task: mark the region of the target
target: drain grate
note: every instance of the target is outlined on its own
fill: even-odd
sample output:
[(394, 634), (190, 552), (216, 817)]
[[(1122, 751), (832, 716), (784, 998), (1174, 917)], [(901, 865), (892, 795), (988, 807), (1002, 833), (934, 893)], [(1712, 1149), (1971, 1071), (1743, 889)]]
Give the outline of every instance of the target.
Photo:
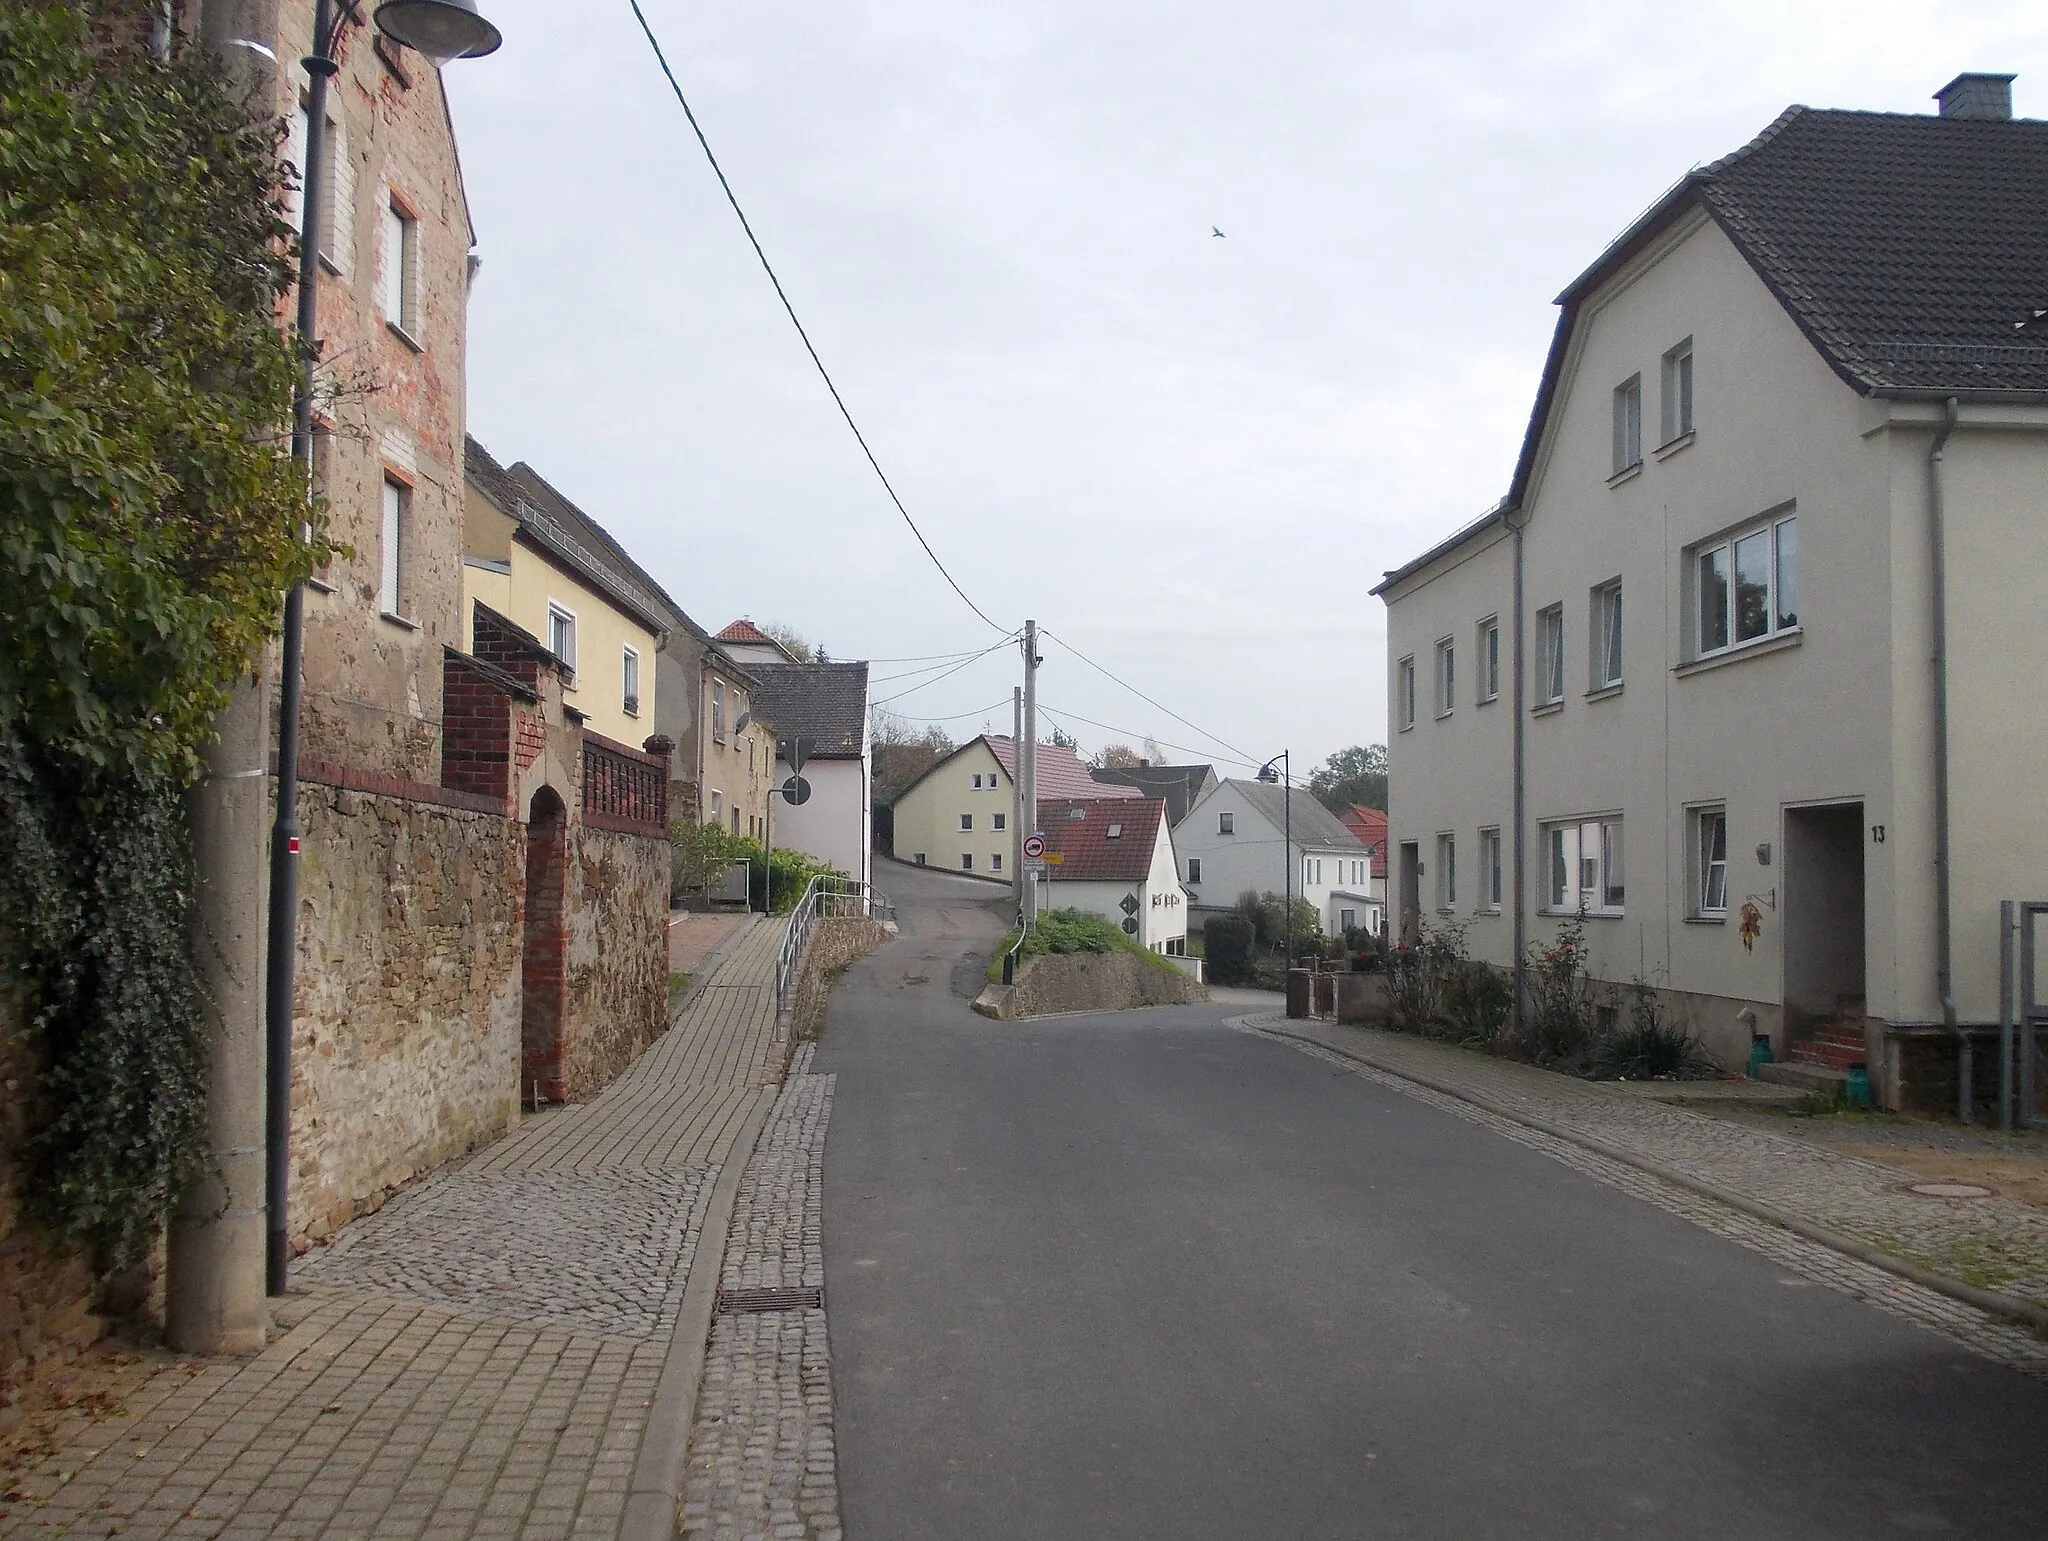
[(759, 1287), (718, 1290), (715, 1300), (715, 1312), (722, 1315), (814, 1310), (823, 1308), (823, 1286), (801, 1287)]

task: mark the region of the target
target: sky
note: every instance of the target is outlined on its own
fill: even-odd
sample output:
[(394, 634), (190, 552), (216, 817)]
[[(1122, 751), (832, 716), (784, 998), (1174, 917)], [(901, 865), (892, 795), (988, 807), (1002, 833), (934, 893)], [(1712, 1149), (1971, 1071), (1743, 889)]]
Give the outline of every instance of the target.
[[(791, 327), (624, 0), (480, 0), (505, 47), (445, 71), (482, 265), (469, 314), (468, 428), (504, 463), (525, 459), (621, 540), (696, 621), (714, 631), (738, 615), (792, 627), (839, 659), (874, 658), (872, 698), (958, 739), (1008, 729), (1021, 652), (1002, 635), (1032, 617), (1048, 630), (1039, 699), (1088, 749), (1154, 737), (1173, 760), (1210, 760), (1226, 775), (1287, 749), (1297, 776), (1340, 747), (1386, 739), (1385, 610), (1368, 592), (1381, 576), (1490, 507), (1506, 489), (1563, 287), (1673, 181), (1748, 141), (1790, 103), (1918, 113), (1961, 70), (2016, 72), (2015, 111), (2048, 116), (2048, 9), (2034, 0), (1701, 0), (1697, 4), (1066, 0), (999, 6), (944, 0), (641, 0), (650, 24), (805, 327), (903, 503), (992, 629), (952, 593), (891, 504)], [(921, 661), (994, 649), (944, 677)]]

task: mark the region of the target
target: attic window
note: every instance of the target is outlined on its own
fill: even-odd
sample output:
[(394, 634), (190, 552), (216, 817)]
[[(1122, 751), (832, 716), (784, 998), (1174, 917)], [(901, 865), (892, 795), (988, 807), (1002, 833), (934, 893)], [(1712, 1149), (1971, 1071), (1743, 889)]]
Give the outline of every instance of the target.
[(1112, 823), (1107, 826), (1106, 838), (1113, 839), (1121, 838), (1123, 831), (1122, 823)]
[(1085, 820), (1087, 816), (1087, 810), (1083, 807), (1078, 805), (1069, 808), (1068, 818), (1072, 821), (1078, 821)]

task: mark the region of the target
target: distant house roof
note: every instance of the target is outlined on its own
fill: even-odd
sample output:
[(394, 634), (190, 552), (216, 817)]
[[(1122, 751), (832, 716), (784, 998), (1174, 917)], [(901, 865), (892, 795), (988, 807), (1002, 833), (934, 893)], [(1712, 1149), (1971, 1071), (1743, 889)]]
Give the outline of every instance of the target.
[(821, 759), (859, 759), (863, 756), (868, 708), (868, 665), (864, 662), (828, 663), (774, 663), (754, 661), (746, 666), (756, 681), (752, 698), (754, 711), (774, 727), (783, 741), (802, 736), (813, 740), (812, 756)]
[(1063, 860), (1047, 867), (1050, 881), (1143, 881), (1149, 873), (1166, 806), (1164, 800), (1133, 796), (1074, 799), (1065, 798), (1039, 799), (1038, 827), (1043, 831), (1049, 855), (1058, 854)]
[(1165, 799), (1170, 823), (1177, 824), (1215, 778), (1213, 767), (1207, 764), (1178, 766), (1160, 765), (1096, 769), (1091, 772), (1096, 781), (1135, 787), (1146, 795)]
[(1282, 785), (1242, 779), (1228, 779), (1221, 784), (1234, 789), (1277, 830), (1288, 827), (1291, 818), (1292, 841), (1298, 846), (1322, 849), (1362, 850), (1362, 843), (1354, 833), (1312, 795), (1300, 788), (1293, 788), (1290, 796)]
[(787, 662), (802, 662), (782, 643), (759, 628), (747, 618), (741, 618), (730, 623), (715, 635), (719, 643), (771, 648)]
[(1626, 230), (1557, 298), (1561, 311), (1509, 491), (1498, 507), (1445, 542), (1385, 576), (1376, 595), (1523, 506), (1581, 308), (1616, 271), (1694, 210), (1702, 211), (1718, 226), (1837, 375), (1860, 395), (1917, 399), (1955, 396), (2035, 401), (2048, 393), (2048, 336), (2033, 314), (2048, 298), (2048, 121), (1824, 110), (1793, 105), (1746, 146), (1685, 176)]
[(1388, 871), (1386, 856), (1389, 833), (1388, 815), (1384, 811), (1352, 803), (1339, 816), (1340, 820), (1364, 844), (1373, 851), (1371, 873), (1374, 878), (1384, 878)]
[[(1035, 757), (1037, 797), (1041, 803), (1050, 798), (1137, 798), (1143, 795), (1137, 788), (1098, 780), (1072, 750), (1040, 742)], [(1016, 774), (1016, 744), (1012, 738), (983, 735), (983, 739), (1007, 775), (1014, 781)]]

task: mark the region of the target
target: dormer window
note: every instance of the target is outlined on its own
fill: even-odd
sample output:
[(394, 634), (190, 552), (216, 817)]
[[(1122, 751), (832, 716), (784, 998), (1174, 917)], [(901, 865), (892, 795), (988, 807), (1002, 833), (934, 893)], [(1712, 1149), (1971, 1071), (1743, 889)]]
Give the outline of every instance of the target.
[(1107, 827), (1106, 838), (1113, 839), (1121, 838), (1123, 831), (1122, 823), (1112, 823)]

